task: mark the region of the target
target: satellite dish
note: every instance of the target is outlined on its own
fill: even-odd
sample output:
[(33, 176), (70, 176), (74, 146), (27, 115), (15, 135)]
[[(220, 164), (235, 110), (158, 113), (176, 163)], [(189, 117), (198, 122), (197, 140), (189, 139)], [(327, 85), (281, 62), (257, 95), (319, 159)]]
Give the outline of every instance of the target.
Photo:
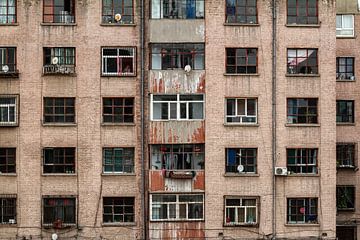
[(54, 57), (52, 60), (52, 64), (56, 65), (57, 64), (58, 64), (59, 59), (57, 58), (59, 57)]
[(53, 233), (51, 237), (52, 240), (57, 240), (58, 239), (58, 235), (55, 233)]
[(242, 172), (244, 171), (244, 166), (242, 165), (238, 165), (237, 170), (240, 174)]
[(3, 65), (2, 67), (2, 71), (6, 73), (9, 71), (9, 66), (7, 65)]
[(188, 73), (191, 71), (191, 66), (190, 65), (186, 65), (184, 68), (184, 70), (187, 74)]
[(121, 14), (117, 13), (117, 15), (116, 13), (114, 17), (115, 21), (119, 22), (121, 20), (122, 16)]

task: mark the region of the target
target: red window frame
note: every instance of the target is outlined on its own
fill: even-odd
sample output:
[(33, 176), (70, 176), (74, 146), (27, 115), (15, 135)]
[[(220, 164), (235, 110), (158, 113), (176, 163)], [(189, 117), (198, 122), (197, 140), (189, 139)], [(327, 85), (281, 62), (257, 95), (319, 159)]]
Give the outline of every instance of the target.
[[(134, 100), (136, 100), (132, 97), (104, 97), (103, 100), (103, 123), (133, 123), (134, 121)], [(129, 113), (125, 111), (127, 109), (131, 109), (131, 113)], [(119, 104), (115, 103), (116, 100), (119, 100), (121, 102)], [(111, 113), (105, 113), (110, 109), (111, 109)], [(106, 101), (111, 101), (111, 104), (107, 104)], [(129, 100), (132, 103), (128, 103)], [(118, 110), (123, 109), (120, 111)]]
[[(135, 198), (133, 197), (103, 197), (103, 224), (110, 223), (135, 222)], [(116, 216), (120, 217), (116, 219), (115, 218)], [(119, 209), (120, 210), (115, 210), (115, 209)]]
[[(234, 24), (254, 24), (254, 25), (258, 24), (258, 6), (257, 8), (258, 3), (257, 0), (255, 0), (256, 4), (255, 8), (256, 10), (255, 15), (253, 14), (248, 14), (248, 8), (253, 8), (253, 6), (248, 6), (248, 1), (250, 0), (244, 0), (246, 1), (245, 6), (241, 6), (237, 4), (239, 3), (235, 0), (235, 13), (230, 15), (229, 13), (228, 15), (228, 9), (230, 9), (233, 7), (228, 7), (228, 3), (226, 2), (229, 0), (226, 0), (225, 3), (225, 23)], [(245, 9), (245, 14), (238, 14), (238, 8), (239, 8), (242, 7)], [(246, 19), (246, 21), (244, 22), (238, 21), (238, 17), (240, 16), (244, 16)], [(254, 22), (250, 22), (248, 19), (249, 16), (255, 16), (255, 20)], [(234, 16), (235, 20), (236, 21), (230, 21), (228, 20), (228, 16)]]
[[(75, 98), (68, 97), (64, 98), (54, 97), (45, 97), (44, 100), (44, 123), (75, 123), (75, 115), (76, 117), (75, 110)], [(61, 108), (63, 109), (63, 113), (56, 113), (56, 108)], [(57, 105), (56, 101), (58, 100), (62, 100), (62, 105)], [(55, 118), (58, 117), (62, 117), (64, 121), (59, 121)], [(51, 111), (49, 114), (46, 110), (47, 108), (52, 110)], [(69, 114), (68, 108), (73, 108), (73, 109)], [(68, 104), (67, 100), (72, 100), (72, 102)]]
[[(54, 13), (54, 9), (57, 7), (63, 7), (66, 5), (54, 5), (54, 0), (44, 0), (43, 5), (43, 22), (46, 23), (62, 23), (67, 24), (76, 23), (75, 12), (76, 7), (75, 6), (75, 2), (76, 0), (68, 0), (70, 3), (70, 10), (69, 14), (72, 18), (73, 16), (73, 21), (71, 23), (58, 21), (57, 22), (56, 17), (61, 16), (60, 14), (56, 14)], [(67, 0), (65, 0), (64, 1), (65, 3)], [(48, 8), (49, 14), (47, 11)]]
[[(229, 74), (257, 74), (258, 72), (258, 49), (256, 48), (226, 48), (226, 64), (225, 62), (226, 68), (226, 73)], [(250, 64), (249, 61), (250, 51), (255, 51), (256, 59), (256, 63), (254, 64)], [(246, 64), (242, 64), (239, 62), (239, 58), (244, 58)], [(238, 53), (238, 50), (245, 50), (245, 55), (240, 55), (240, 53)], [(235, 51), (231, 54), (230, 51)], [(235, 62), (232, 64), (228, 62), (230, 62)], [(230, 70), (233, 69), (235, 70)]]
[[(44, 158), (43, 161), (43, 172), (44, 174), (63, 173), (75, 173), (75, 169), (76, 165), (75, 160), (76, 151), (74, 147), (69, 147), (71, 148), (44, 148), (43, 151)], [(47, 159), (47, 155), (48, 157), (50, 153), (50, 159)]]
[[(0, 18), (3, 17), (7, 18), (6, 19), (5, 23), (4, 22), (0, 22), (0, 24), (14, 24), (17, 23), (17, 0), (13, 0), (15, 4), (14, 6), (9, 6), (9, 0), (6, 0), (6, 4), (4, 5), (0, 5), (0, 9), (2, 8), (6, 8), (6, 14), (0, 14)], [(15, 8), (14, 14), (9, 14), (9, 8)], [(12, 19), (12, 21), (9, 20)]]
[[(125, 5), (124, 0), (111, 0), (112, 4), (111, 3), (112, 15), (104, 14), (104, 11), (105, 7), (104, 2), (106, 0), (102, 0), (102, 23), (109, 23), (114, 24), (112, 23), (117, 23), (115, 19), (114, 20), (115, 14), (121, 14), (122, 17), (120, 21), (118, 22), (121, 24), (133, 24), (134, 22), (134, 1), (132, 1), (132, 7), (131, 5), (132, 10), (131, 15), (127, 14), (125, 14), (125, 9), (131, 7), (125, 7)], [(115, 4), (113, 3), (116, 1), (121, 1), (122, 5), (121, 10), (121, 12), (115, 12), (114, 7)], [(124, 22), (122, 22), (124, 17), (130, 17), (130, 20), (128, 20)], [(111, 22), (107, 21), (105, 21), (106, 19), (110, 19)]]
[[(339, 80), (353, 80), (356, 78), (352, 79), (354, 76), (355, 58), (353, 57), (337, 57), (336, 60), (336, 79)], [(345, 69), (345, 71), (340, 72), (340, 67), (344, 67)], [(342, 65), (341, 60), (345, 60), (345, 64), (343, 64)]]
[[(288, 124), (316, 124), (318, 123), (318, 99), (316, 98), (288, 98), (287, 101), (287, 112)], [(296, 100), (296, 104), (291, 106), (290, 106), (289, 102), (295, 100)], [(306, 101), (306, 105), (300, 105), (300, 104), (301, 99), (302, 100)], [(316, 104), (313, 105), (309, 105), (309, 101), (316, 101)], [(305, 108), (305, 111), (299, 111), (299, 108)], [(295, 123), (293, 121), (289, 121), (289, 119), (296, 119)], [(299, 115), (299, 112), (306, 112), (304, 113), (300, 113)], [(300, 116), (301, 117), (301, 121), (299, 121)], [(302, 120), (305, 118), (305, 121)], [(313, 110), (315, 109), (316, 111)], [(295, 110), (297, 111), (292, 111)], [(292, 113), (295, 112), (297, 113)]]
[[(319, 22), (319, 18), (318, 20), (319, 13), (318, 0), (306, 0), (306, 16), (300, 16), (299, 15), (299, 7), (300, 9), (298, 2), (300, 0), (294, 0), (292, 1), (296, 1), (296, 15), (290, 15), (289, 12), (289, 0), (287, 0), (287, 23), (290, 24), (318, 24)], [(316, 1), (316, 7), (315, 5), (316, 11), (315, 15), (309, 15), (309, 1)], [(311, 17), (316, 17), (317, 21), (315, 22), (311, 22), (310, 23), (309, 18), (313, 18)], [(292, 18), (296, 17), (296, 21), (295, 22), (291, 22), (290, 23), (289, 18), (293, 17)], [(302, 22), (298, 20), (300, 19), (304, 19), (304, 17), (306, 17), (306, 22)]]
[[(294, 48), (288, 48), (287, 51), (287, 74), (318, 74), (319, 72), (318, 57), (318, 49), (314, 49)], [(289, 56), (289, 51), (296, 51), (296, 56), (294, 57)], [(316, 59), (316, 63), (315, 64), (311, 64), (310, 65), (309, 60), (314, 58)], [(299, 51), (306, 51), (306, 56), (301, 56), (299, 55)], [(309, 54), (310, 50), (315, 52), (315, 57), (309, 57), (313, 54)], [(307, 63), (299, 67), (300, 62), (301, 63), (303, 62)], [(301, 60), (304, 59), (306, 60)]]

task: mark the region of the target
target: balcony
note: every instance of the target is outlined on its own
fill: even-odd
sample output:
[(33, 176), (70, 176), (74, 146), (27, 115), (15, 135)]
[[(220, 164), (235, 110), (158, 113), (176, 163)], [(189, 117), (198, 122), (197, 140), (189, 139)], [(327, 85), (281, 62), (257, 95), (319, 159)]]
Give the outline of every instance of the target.
[(50, 64), (48, 65), (44, 65), (43, 68), (43, 74), (46, 75), (71, 75), (75, 74), (75, 65), (60, 65)]

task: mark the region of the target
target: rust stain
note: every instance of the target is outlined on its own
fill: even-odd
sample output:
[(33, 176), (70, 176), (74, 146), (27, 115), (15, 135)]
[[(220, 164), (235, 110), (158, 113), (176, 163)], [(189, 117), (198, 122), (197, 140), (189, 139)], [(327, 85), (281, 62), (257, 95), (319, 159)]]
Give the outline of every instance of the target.
[(150, 239), (175, 239), (179, 240), (198, 239), (205, 239), (205, 232), (204, 230), (205, 226), (204, 222), (174, 222), (176, 223), (168, 222), (164, 222), (160, 223), (150, 223)]
[(196, 190), (205, 190), (205, 172), (203, 171), (198, 171), (197, 170), (196, 175), (193, 182), (193, 189)]
[(192, 135), (191, 142), (194, 143), (200, 143), (205, 142), (205, 122), (203, 122), (205, 121), (201, 122), (201, 126), (194, 131)]
[(198, 93), (205, 93), (205, 73), (201, 74), (200, 76), (198, 85), (197, 90)]
[(161, 171), (157, 171), (151, 170), (150, 173), (150, 190), (153, 191), (164, 191), (165, 187), (165, 183), (164, 178)]

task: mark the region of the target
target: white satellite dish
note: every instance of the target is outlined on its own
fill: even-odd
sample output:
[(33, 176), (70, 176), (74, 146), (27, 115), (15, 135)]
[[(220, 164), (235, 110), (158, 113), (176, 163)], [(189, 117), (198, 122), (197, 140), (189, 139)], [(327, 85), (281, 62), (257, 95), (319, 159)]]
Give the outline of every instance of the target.
[(57, 240), (58, 239), (58, 235), (55, 233), (53, 233), (51, 237), (52, 240)]
[(192, 70), (190, 65), (186, 65), (184, 68), (184, 70), (187, 74), (188, 73)]
[(244, 166), (242, 165), (238, 165), (237, 170), (240, 174), (242, 172), (244, 171)]
[(121, 20), (122, 16), (121, 14), (117, 13), (117, 15), (116, 13), (114, 17), (115, 21), (119, 22)]
[(58, 64), (59, 60), (58, 57), (54, 57), (53, 59), (52, 57), (52, 64), (54, 65)]
[(6, 73), (9, 71), (9, 66), (7, 65), (3, 65), (2, 67), (2, 71)]

